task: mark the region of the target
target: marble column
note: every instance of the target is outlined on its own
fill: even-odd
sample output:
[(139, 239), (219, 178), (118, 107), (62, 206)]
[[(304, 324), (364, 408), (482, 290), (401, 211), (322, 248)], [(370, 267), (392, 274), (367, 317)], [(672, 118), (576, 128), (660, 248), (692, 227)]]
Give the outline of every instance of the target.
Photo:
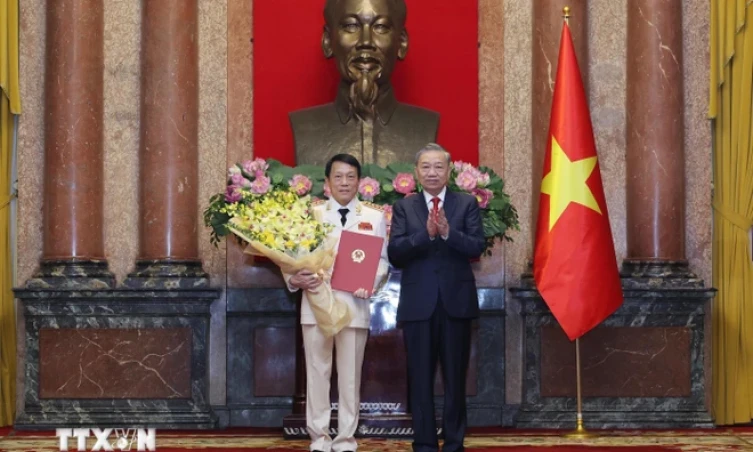
[(667, 276), (687, 267), (685, 252), (684, 124), (682, 28), (682, 0), (634, 0), (629, 3), (627, 14), (627, 59), (626, 92), (627, 106), (626, 167), (627, 257), (623, 265), (624, 276)]
[[(544, 158), (548, 141), (548, 135), (551, 106), (556, 75), (563, 22), (563, 7), (570, 6), (569, 25), (581, 73), (586, 73), (588, 58), (588, 9), (586, 0), (550, 0), (550, 1), (533, 1), (532, 74), (533, 81), (532, 100), (532, 167), (531, 188), (532, 200), (531, 231), (535, 235)], [(588, 78), (584, 77), (583, 82), (588, 93)]]
[(104, 59), (103, 38), (103, 6), (100, 0), (55, 0), (47, 3), (46, 27), (45, 134), (43, 254), (39, 272), (27, 281), (26, 288), (91, 289), (104, 289), (115, 286), (114, 276), (108, 270), (104, 252), (103, 227), (103, 84)]
[(197, 230), (198, 219), (198, 0), (182, 0), (176, 1), (148, 0), (143, 3), (142, 38), (141, 129), (140, 144), (140, 244), (136, 270), (124, 282), (128, 287), (189, 288), (205, 287), (210, 283), (199, 258)]

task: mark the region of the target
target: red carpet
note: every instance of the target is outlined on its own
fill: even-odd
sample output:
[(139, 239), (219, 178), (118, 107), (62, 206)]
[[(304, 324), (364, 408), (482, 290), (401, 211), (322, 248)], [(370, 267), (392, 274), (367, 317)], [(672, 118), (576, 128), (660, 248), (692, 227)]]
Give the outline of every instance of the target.
[[(652, 431), (613, 431), (601, 432), (594, 438), (577, 440), (563, 437), (559, 432), (547, 431), (520, 431), (505, 429), (494, 430), (486, 429), (472, 432), (466, 439), (466, 451), (471, 452), (714, 452), (753, 451), (753, 430), (744, 428), (739, 429)], [(218, 451), (258, 452), (263, 451), (288, 452), (304, 452), (308, 450), (308, 441), (285, 441), (279, 432), (267, 430), (241, 429), (229, 429), (220, 431), (191, 432), (157, 431), (156, 438), (157, 450), (161, 452)], [(32, 451), (49, 452), (59, 450), (59, 441), (52, 431), (40, 432), (17, 431), (2, 427), (0, 431), (0, 452), (28, 452)], [(396, 440), (364, 439), (359, 442), (359, 452), (411, 452), (410, 441)], [(69, 442), (69, 450), (76, 451), (75, 439)], [(88, 444), (89, 451), (94, 446), (94, 438)], [(135, 442), (130, 450), (136, 451)]]
[[(498, 451), (511, 452), (677, 452), (689, 449), (660, 447), (604, 447), (570, 446), (561, 447), (555, 446), (525, 446), (521, 447), (487, 448), (467, 448), (466, 452), (494, 452)], [(272, 450), (276, 452), (307, 452), (308, 448), (295, 447), (295, 448), (276, 447), (262, 448), (218, 448), (213, 449), (209, 448), (202, 450), (217, 450), (239, 452), (255, 452), (267, 450)], [(409, 450), (400, 448), (392, 449), (386, 445), (381, 449), (371, 449), (359, 447), (359, 452), (374, 451), (398, 451)], [(158, 446), (157, 452), (182, 452), (190, 449), (163, 448)], [(76, 449), (69, 446), (69, 450), (74, 450)]]

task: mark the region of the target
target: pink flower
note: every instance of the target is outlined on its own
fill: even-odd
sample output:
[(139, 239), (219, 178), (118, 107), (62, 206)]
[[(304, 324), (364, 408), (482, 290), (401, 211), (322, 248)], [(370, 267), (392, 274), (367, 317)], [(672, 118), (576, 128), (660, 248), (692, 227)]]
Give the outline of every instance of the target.
[(250, 174), (254, 174), (254, 162), (251, 160), (246, 160), (241, 163), (241, 166), (246, 173)]
[(323, 195), (327, 198), (331, 198), (331, 191), (329, 186), (326, 182), (324, 185), (323, 191)]
[(395, 177), (392, 184), (396, 192), (405, 195), (415, 190), (416, 186), (416, 182), (412, 174), (408, 173), (398, 173)]
[(467, 164), (465, 162), (461, 161), (456, 161), (452, 163), (455, 171), (459, 172), (463, 171), (464, 168)]
[(240, 168), (236, 165), (234, 165), (228, 169), (228, 179), (232, 178), (235, 174), (240, 174), (241, 172)]
[(263, 175), (269, 166), (264, 159), (258, 158), (252, 161), (248, 160), (242, 162), (242, 166), (244, 171), (249, 174), (253, 174), (257, 178)]
[(478, 201), (479, 207), (483, 209), (488, 207), (490, 201), (492, 200), (494, 196), (492, 191), (488, 189), (482, 188), (476, 188), (472, 190), (472, 194), (476, 197), (477, 201)]
[(268, 192), (271, 187), (270, 178), (265, 176), (263, 176), (255, 179), (252, 183), (250, 188), (253, 193), (258, 194), (264, 194)]
[(370, 177), (366, 177), (361, 180), (358, 190), (360, 194), (365, 201), (372, 201), (380, 192), (380, 186), (378, 181)]
[(302, 196), (309, 192), (312, 187), (312, 183), (310, 179), (303, 175), (297, 174), (289, 181), (289, 185), (293, 188), (297, 195)]
[(269, 168), (269, 164), (267, 163), (265, 159), (258, 158), (254, 160), (254, 162), (257, 166), (257, 170), (264, 171), (265, 173), (268, 168)]
[(244, 187), (250, 187), (251, 185), (251, 181), (250, 181), (241, 175), (240, 171), (232, 174), (230, 178), (232, 184), (237, 186)]
[(490, 175), (487, 173), (480, 173), (480, 174), (477, 178), (477, 185), (480, 187), (486, 187), (490, 182)]
[(473, 171), (469, 170), (465, 170), (460, 172), (456, 178), (455, 181), (458, 187), (465, 191), (469, 192), (474, 189), (477, 185), (477, 178)]
[(225, 197), (226, 202), (231, 203), (239, 202), (242, 198), (242, 191), (240, 187), (235, 185), (229, 185), (226, 190)]

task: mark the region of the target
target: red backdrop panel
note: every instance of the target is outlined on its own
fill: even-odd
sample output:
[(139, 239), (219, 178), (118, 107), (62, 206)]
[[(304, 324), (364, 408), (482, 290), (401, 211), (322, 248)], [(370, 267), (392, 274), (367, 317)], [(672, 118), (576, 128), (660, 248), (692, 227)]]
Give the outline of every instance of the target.
[[(478, 164), (478, 15), (477, 0), (407, 0), (409, 47), (407, 58), (398, 63), (392, 78), (396, 95), (399, 101), (438, 111), (441, 115), (438, 142), (449, 150), (456, 159)], [(320, 45), (324, 21), (322, 13), (324, 0), (255, 0), (254, 7), (254, 150), (257, 157), (277, 159), (287, 164), (294, 164), (294, 145), (287, 114), (291, 111), (330, 102), (334, 99), (339, 77), (333, 61), (324, 58)]]

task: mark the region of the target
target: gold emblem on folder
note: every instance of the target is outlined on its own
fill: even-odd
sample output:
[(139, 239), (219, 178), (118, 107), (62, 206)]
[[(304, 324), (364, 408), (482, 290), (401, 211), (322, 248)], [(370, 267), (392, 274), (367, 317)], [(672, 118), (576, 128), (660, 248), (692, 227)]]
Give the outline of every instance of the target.
[(359, 249), (355, 249), (351, 254), (351, 257), (353, 261), (357, 263), (361, 263), (365, 258), (366, 254), (363, 250)]

